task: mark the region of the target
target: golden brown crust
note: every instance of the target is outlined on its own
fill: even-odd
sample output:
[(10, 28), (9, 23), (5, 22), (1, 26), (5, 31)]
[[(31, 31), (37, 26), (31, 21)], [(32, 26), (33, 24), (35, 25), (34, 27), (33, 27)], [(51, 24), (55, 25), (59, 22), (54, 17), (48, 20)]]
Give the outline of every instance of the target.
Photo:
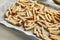
[(60, 5), (60, 0), (53, 0), (55, 3)]

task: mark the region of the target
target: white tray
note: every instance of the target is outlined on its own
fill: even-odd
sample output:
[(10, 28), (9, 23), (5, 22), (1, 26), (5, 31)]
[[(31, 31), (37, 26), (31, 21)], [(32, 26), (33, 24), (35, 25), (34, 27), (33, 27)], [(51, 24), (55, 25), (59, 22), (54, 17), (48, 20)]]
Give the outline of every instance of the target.
[[(4, 15), (6, 11), (10, 6), (16, 2), (16, 0), (7, 0), (3, 1), (5, 0), (0, 0), (0, 23), (4, 24), (5, 26), (11, 28), (16, 29), (24, 33), (23, 37), (25, 35), (26, 35), (30, 38), (34, 40), (43, 40), (39, 38), (38, 38), (34, 35), (33, 35), (32, 31), (23, 31), (25, 30), (21, 27), (17, 27), (12, 25), (4, 20)], [(60, 6), (55, 4), (53, 4), (55, 3), (51, 1), (53, 0), (48, 1), (48, 0), (45, 1), (47, 2), (42, 2), (45, 0), (41, 1), (41, 2), (51, 8), (53, 8), (59, 10), (60, 10)], [(17, 1), (18, 1), (19, 0), (17, 0)], [(41, 0), (39, 0), (39, 1), (40, 1)]]

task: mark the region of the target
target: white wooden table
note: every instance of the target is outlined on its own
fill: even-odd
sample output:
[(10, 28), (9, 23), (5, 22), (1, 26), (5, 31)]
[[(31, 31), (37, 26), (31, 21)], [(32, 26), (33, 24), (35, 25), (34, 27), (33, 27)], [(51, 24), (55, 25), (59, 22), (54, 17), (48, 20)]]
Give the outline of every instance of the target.
[(6, 27), (0, 24), (0, 40), (31, 40), (28, 38), (23, 36), (19, 33), (18, 32)]

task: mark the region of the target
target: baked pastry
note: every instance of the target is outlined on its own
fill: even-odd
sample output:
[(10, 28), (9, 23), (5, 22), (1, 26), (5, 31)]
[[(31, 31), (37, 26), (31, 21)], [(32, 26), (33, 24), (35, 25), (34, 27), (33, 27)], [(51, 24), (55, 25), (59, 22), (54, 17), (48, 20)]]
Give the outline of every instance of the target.
[(53, 0), (55, 3), (60, 5), (60, 0)]
[[(16, 26), (20, 26), (19, 27), (23, 25), (24, 30), (27, 31), (33, 30), (33, 34), (40, 38), (40, 37), (45, 40), (60, 40), (60, 36), (58, 36), (58, 34), (60, 34), (60, 11), (53, 10), (49, 9), (44, 5), (43, 4), (39, 4), (38, 2), (30, 0), (21, 0), (17, 2), (16, 3), (16, 4), (10, 7), (5, 14), (4, 19), (8, 22)], [(49, 35), (46, 35), (44, 31), (47, 30), (48, 30)], [(56, 34), (57, 36), (56, 36), (52, 34)]]

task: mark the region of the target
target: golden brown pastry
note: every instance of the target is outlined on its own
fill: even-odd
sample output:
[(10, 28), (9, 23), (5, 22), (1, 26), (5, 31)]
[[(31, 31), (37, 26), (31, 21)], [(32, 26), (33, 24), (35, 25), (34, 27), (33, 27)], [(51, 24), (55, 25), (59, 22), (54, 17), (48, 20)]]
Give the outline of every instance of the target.
[[(45, 40), (54, 40), (52, 39), (56, 40), (60, 40), (60, 36), (55, 36), (56, 33), (56, 35), (60, 34), (60, 11), (59, 11), (48, 9), (47, 8), (45, 5), (41, 4), (38, 3), (38, 2), (30, 0), (30, 3), (29, 0), (22, 0), (17, 2), (15, 2), (17, 3), (9, 8), (9, 9), (5, 14), (4, 19), (8, 22), (16, 26), (20, 26), (23, 25), (23, 29), (24, 27), (25, 31), (27, 31), (34, 30), (32, 31), (33, 33), (33, 34), (40, 38), (40, 37)], [(45, 30), (47, 30), (50, 36), (49, 38), (49, 36), (45, 34)], [(42, 28), (41, 29), (41, 27), (42, 27)], [(53, 34), (54, 34), (54, 35), (53, 36)]]
[(60, 5), (60, 0), (53, 0), (55, 3)]

